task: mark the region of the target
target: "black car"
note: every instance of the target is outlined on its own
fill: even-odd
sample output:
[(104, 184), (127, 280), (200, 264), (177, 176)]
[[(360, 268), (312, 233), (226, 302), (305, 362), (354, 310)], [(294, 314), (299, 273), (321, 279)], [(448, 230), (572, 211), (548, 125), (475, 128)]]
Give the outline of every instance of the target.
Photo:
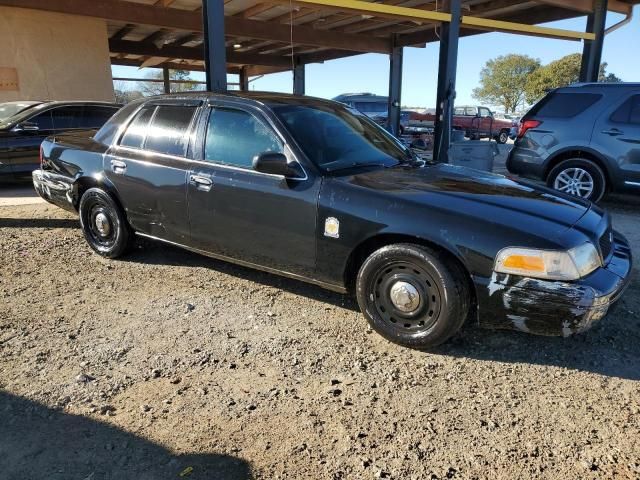
[(578, 84), (552, 91), (531, 109), (522, 119), (518, 138), (507, 162), (509, 172), (545, 180), (550, 188), (597, 202), (608, 192), (640, 192), (640, 84), (626, 83), (598, 83), (594, 84)]
[(121, 106), (117, 104), (104, 102), (85, 102), (14, 102), (0, 103), (0, 177), (10, 178), (31, 176), (31, 172), (39, 167), (39, 146), (48, 135), (64, 132), (85, 129), (99, 129)]
[(135, 235), (163, 241), (211, 256), (320, 285), (331, 290), (356, 293), (358, 303), (373, 328), (390, 340), (413, 347), (435, 346), (451, 337), (469, 316), (483, 325), (549, 335), (567, 335), (584, 330), (606, 314), (628, 283), (632, 260), (628, 242), (612, 228), (610, 216), (592, 204), (497, 176), (450, 165), (424, 165), (407, 148), (364, 115), (341, 104), (325, 100), (269, 93), (167, 95), (134, 102), (120, 110), (95, 136), (65, 135), (51, 137), (43, 143), (43, 166), (33, 174), (35, 187), (43, 199), (78, 213), (87, 242), (100, 255), (114, 259), (126, 253)]

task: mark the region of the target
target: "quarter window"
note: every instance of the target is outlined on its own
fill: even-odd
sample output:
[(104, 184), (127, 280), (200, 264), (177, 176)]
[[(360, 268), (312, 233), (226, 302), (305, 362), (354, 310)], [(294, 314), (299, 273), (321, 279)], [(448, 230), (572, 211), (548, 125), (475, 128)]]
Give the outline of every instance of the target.
[(558, 93), (554, 92), (547, 95), (530, 110), (527, 116), (535, 116), (553, 118), (572, 118), (584, 112), (601, 99), (603, 95), (590, 93)]
[(640, 125), (640, 95), (634, 95), (625, 102), (611, 117), (611, 121), (617, 123), (631, 124)]
[(186, 155), (188, 144), (188, 134), (190, 125), (195, 112), (195, 108), (186, 106), (159, 106), (151, 121), (144, 146), (146, 150), (150, 150), (159, 153), (178, 156), (182, 156)]
[(269, 127), (247, 112), (229, 109), (213, 109), (210, 115), (205, 143), (205, 160), (245, 168), (252, 168), (252, 163), (255, 156), (265, 152), (283, 152), (283, 144)]
[(143, 147), (149, 122), (155, 110), (155, 107), (147, 107), (140, 110), (128, 127), (119, 144), (122, 146), (139, 149)]

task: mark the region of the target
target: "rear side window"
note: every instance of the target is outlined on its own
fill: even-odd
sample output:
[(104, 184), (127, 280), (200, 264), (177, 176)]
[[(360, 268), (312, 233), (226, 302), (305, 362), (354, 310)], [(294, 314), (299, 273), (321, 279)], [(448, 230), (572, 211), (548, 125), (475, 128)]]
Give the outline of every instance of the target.
[(186, 106), (159, 106), (152, 120), (148, 130), (146, 141), (144, 145), (145, 149), (159, 153), (178, 156), (182, 156), (186, 155), (188, 143), (188, 133), (191, 122), (195, 112), (195, 108)]
[(226, 164), (248, 169), (252, 168), (252, 163), (254, 156), (267, 152), (283, 152), (283, 145), (273, 131), (266, 125), (247, 112), (229, 109), (214, 109), (210, 115), (205, 144), (205, 160), (212, 162)]
[(640, 95), (634, 95), (625, 102), (611, 117), (611, 121), (617, 123), (640, 125)]
[(149, 122), (155, 110), (155, 107), (145, 107), (139, 111), (135, 118), (129, 125), (120, 142), (121, 146), (140, 149), (143, 147)]
[(100, 128), (117, 112), (117, 108), (94, 106), (85, 106), (82, 124), (82, 128)]
[(84, 107), (81, 105), (76, 105), (74, 106), (70, 106), (55, 108), (52, 111), (52, 120), (53, 128), (57, 130), (63, 130), (79, 128), (81, 127), (81, 123)]
[(531, 109), (527, 116), (532, 116), (552, 118), (569, 118), (574, 117), (584, 112), (601, 99), (603, 95), (588, 93), (559, 93), (555, 92), (547, 95)]

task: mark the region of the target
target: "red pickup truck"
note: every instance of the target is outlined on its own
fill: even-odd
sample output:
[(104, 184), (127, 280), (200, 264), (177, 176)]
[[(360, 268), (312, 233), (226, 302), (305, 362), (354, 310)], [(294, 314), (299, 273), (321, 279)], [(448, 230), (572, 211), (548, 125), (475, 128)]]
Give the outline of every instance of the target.
[[(454, 109), (453, 122), (453, 128), (464, 131), (466, 137), (473, 139), (489, 138), (493, 138), (502, 144), (506, 143), (509, 138), (510, 131), (512, 127), (512, 121), (495, 118), (493, 112), (485, 107), (461, 106)], [(411, 127), (430, 126), (432, 127), (435, 122), (435, 114), (423, 114), (411, 112), (407, 121), (406, 131), (411, 131)]]

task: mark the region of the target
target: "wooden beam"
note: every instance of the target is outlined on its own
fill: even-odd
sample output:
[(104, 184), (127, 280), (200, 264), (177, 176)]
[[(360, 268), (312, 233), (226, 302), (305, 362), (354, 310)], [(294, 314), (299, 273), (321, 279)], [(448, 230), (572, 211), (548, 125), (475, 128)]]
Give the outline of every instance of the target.
[(115, 33), (113, 34), (114, 35), (110, 38), (118, 40), (121, 39), (131, 32), (135, 27), (135, 25), (131, 24), (127, 24)]
[[(559, 7), (584, 13), (593, 13), (593, 0), (535, 0), (539, 3), (556, 7)], [(619, 0), (608, 0), (608, 10), (618, 13), (629, 15), (631, 12), (633, 7), (630, 3), (626, 3)]]
[[(201, 12), (159, 7), (119, 0), (0, 0), (0, 6), (8, 6), (48, 11), (92, 17), (108, 20), (198, 32), (204, 31)], [(294, 43), (365, 52), (390, 53), (390, 41), (379, 38), (371, 38), (365, 35), (343, 34), (319, 30), (308, 27), (299, 26), (294, 29)], [(225, 31), (226, 35), (277, 41), (286, 43), (290, 42), (291, 32), (289, 25), (280, 25), (267, 22), (251, 20), (228, 15), (225, 19)]]
[[(192, 47), (187, 47), (167, 45), (161, 48), (151, 43), (136, 42), (121, 40), (109, 40), (109, 46), (111, 53), (122, 53), (132, 55), (190, 60), (204, 60), (204, 46)], [(232, 49), (228, 49), (226, 53), (228, 63), (247, 65), (255, 65), (278, 66), (285, 67), (291, 65), (291, 60), (283, 56), (274, 56), (237, 52)]]

